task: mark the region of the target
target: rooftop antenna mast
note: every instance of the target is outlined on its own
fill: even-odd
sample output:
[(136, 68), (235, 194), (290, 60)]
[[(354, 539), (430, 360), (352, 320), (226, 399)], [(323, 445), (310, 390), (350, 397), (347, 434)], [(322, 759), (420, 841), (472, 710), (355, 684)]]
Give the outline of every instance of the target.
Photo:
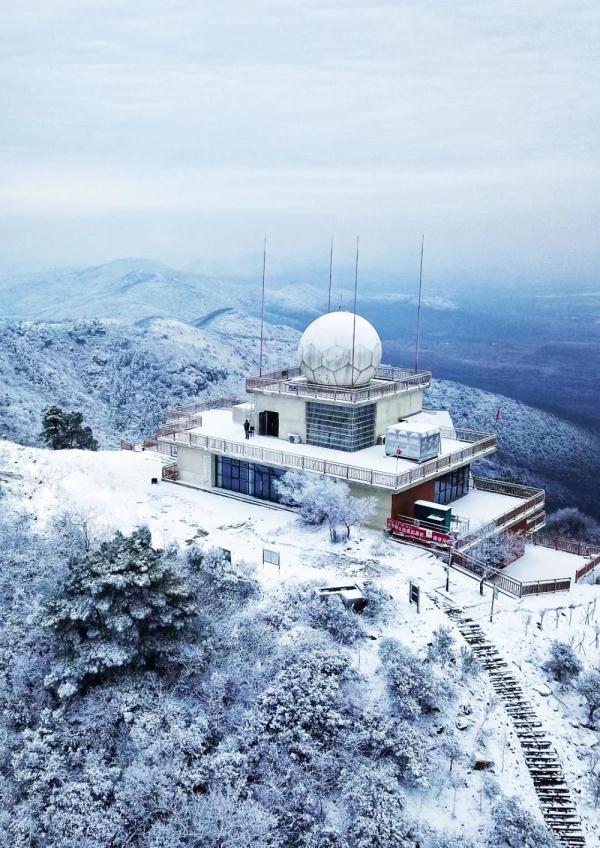
[(264, 334), (264, 316), (265, 294), (265, 280), (266, 258), (266, 246), (267, 240), (265, 235), (263, 250), (262, 286), (261, 301), (261, 314), (260, 337), (259, 375), (262, 376), (263, 360)]
[(332, 272), (333, 250), (333, 233), (331, 236), (330, 254), (329, 273), (328, 305), (327, 312), (329, 313), (331, 310), (331, 300), (332, 278)]
[(418, 371), (419, 363), (419, 353), (420, 331), (421, 304), (422, 286), (423, 255), (424, 251), (424, 233), (422, 237), (420, 260), (419, 287), (418, 292), (417, 320), (416, 331), (415, 356), (415, 371)]
[(351, 371), (352, 377), (352, 385), (354, 385), (354, 372), (355, 350), (356, 322), (357, 293), (358, 273), (359, 247), (359, 237), (357, 234), (356, 243), (355, 274), (354, 283), (354, 296), (353, 319), (352, 350), (352, 367)]

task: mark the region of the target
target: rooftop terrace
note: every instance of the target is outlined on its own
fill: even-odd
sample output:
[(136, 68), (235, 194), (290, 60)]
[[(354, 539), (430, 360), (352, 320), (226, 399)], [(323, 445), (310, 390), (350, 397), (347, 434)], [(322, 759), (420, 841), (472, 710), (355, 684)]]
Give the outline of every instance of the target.
[(356, 388), (342, 388), (310, 383), (302, 376), (299, 367), (289, 368), (246, 379), (246, 390), (250, 393), (291, 394), (303, 397), (353, 404), (369, 402), (385, 396), (427, 388), (431, 385), (431, 373), (426, 371), (418, 371), (383, 365), (377, 369), (375, 377), (367, 386)]
[[(436, 477), (447, 470), (451, 470), (493, 452), (496, 445), (495, 436), (441, 426), (441, 452), (439, 457), (421, 464), (405, 459), (387, 456), (382, 444), (351, 453), (302, 443), (295, 444), (273, 437), (255, 436), (246, 441), (242, 424), (234, 422), (231, 408), (216, 408), (193, 412), (181, 426), (159, 434), (159, 446), (168, 454), (173, 446), (197, 447), (212, 452), (288, 468), (328, 474), (348, 481), (397, 492)], [(433, 412), (422, 412), (412, 417), (415, 421), (447, 421)]]

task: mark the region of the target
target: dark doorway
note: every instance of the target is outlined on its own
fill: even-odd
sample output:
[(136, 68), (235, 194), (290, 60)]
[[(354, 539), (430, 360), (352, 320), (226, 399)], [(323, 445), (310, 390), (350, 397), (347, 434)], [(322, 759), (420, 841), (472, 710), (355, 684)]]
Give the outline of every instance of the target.
[(279, 414), (280, 413), (266, 410), (259, 413), (259, 435), (277, 437), (279, 437)]

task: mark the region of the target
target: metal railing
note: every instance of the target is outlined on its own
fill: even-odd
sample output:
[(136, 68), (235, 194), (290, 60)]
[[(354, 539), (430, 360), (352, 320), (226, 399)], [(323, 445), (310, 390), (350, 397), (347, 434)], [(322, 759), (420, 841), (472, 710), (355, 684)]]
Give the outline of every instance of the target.
[[(203, 448), (212, 452), (261, 462), (266, 464), (333, 476), (353, 483), (364, 484), (392, 491), (401, 491), (421, 482), (437, 477), (441, 471), (446, 471), (483, 457), (495, 450), (496, 440), (494, 436), (481, 435), (479, 441), (471, 442), (464, 448), (450, 453), (437, 459), (422, 463), (407, 471), (398, 474), (354, 466), (343, 462), (326, 460), (299, 453), (292, 453), (282, 450), (261, 447), (253, 445), (251, 440), (239, 442), (185, 431), (179, 431), (159, 437), (161, 443)], [(460, 434), (460, 430), (451, 432)]]
[(452, 550), (451, 567), (485, 583), (511, 596), (520, 598), (529, 595), (550, 593), (560, 591), (570, 591), (571, 578), (561, 578), (532, 581), (522, 581), (506, 574), (501, 570), (491, 566), (460, 551)]
[(301, 379), (301, 371), (297, 366), (246, 379), (246, 392), (264, 392), (295, 395), (304, 397), (348, 403), (359, 403), (410, 390), (430, 387), (432, 373), (383, 365), (377, 369), (373, 384), (365, 387), (349, 388), (312, 384)]
[(469, 532), (459, 537), (458, 546), (461, 551), (465, 551), (489, 536), (504, 530), (539, 511), (545, 505), (545, 494), (544, 490), (512, 484), (486, 478), (473, 477), (474, 488), (483, 491), (488, 491), (513, 497), (519, 497), (523, 499), (523, 503), (492, 520)]
[(589, 561), (575, 571), (575, 582), (579, 582), (590, 573), (600, 566), (600, 546), (595, 544), (573, 539), (562, 537), (554, 537), (543, 534), (532, 534), (528, 535), (528, 540), (531, 544), (583, 557), (589, 557)]

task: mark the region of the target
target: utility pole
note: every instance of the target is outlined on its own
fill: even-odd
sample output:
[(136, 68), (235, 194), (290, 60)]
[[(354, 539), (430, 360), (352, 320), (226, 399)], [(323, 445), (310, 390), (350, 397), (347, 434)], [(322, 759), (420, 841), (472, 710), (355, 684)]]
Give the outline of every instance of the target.
[(330, 252), (329, 275), (328, 303), (327, 312), (329, 313), (331, 310), (331, 300), (332, 278), (332, 272), (333, 250), (333, 233), (331, 236)]
[(359, 249), (359, 237), (357, 234), (356, 243), (355, 274), (354, 285), (354, 302), (353, 323), (352, 346), (352, 366), (351, 371), (352, 385), (354, 385), (354, 373), (355, 351), (356, 320), (357, 294), (358, 271)]
[(424, 235), (423, 233), (422, 238), (420, 261), (419, 287), (418, 294), (417, 317), (415, 353), (415, 371), (418, 371), (419, 357), (420, 328), (421, 306), (422, 284), (423, 257), (424, 249)]
[(260, 344), (259, 367), (259, 376), (262, 376), (263, 362), (264, 331), (264, 316), (265, 294), (265, 280), (266, 258), (266, 246), (267, 240), (265, 235), (263, 253), (262, 283), (261, 306)]
[(494, 604), (498, 594), (498, 590), (497, 586), (494, 585), (493, 587), (491, 605), (490, 618), (490, 622), (493, 622), (494, 606)]

